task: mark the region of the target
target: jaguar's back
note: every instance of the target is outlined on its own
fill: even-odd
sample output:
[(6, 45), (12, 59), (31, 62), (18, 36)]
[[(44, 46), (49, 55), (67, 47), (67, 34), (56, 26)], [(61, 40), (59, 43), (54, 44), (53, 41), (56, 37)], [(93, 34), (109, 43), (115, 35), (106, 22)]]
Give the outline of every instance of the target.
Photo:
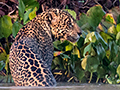
[(80, 28), (77, 25), (75, 21), (71, 15), (66, 12), (62, 10), (56, 9), (50, 9), (42, 13), (36, 17), (31, 21), (25, 25), (22, 29), (20, 29), (15, 39), (15, 42), (13, 43), (11, 47), (9, 60), (11, 61), (9, 63), (10, 67), (12, 76), (16, 86), (55, 86), (56, 84), (56, 82), (51, 72), (51, 64), (53, 56), (53, 46), (52, 41), (53, 43), (53, 38), (55, 39), (64, 40), (66, 39), (72, 42), (74, 42), (78, 40), (79, 38), (79, 34), (81, 34)]

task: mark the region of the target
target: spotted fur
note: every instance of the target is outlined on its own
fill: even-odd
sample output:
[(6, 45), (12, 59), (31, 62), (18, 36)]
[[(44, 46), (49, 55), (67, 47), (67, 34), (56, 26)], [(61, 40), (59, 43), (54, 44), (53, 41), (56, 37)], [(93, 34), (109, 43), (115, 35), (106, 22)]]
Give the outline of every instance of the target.
[(74, 42), (78, 40), (81, 33), (81, 31), (74, 19), (68, 12), (62, 10), (56, 9), (50, 9), (46, 11), (37, 16), (32, 20), (25, 25), (22, 29), (20, 29), (15, 39), (15, 42), (12, 44), (10, 52), (9, 61), (10, 59), (9, 63), (13, 79), (16, 86), (54, 86), (56, 85), (56, 81), (53, 76), (51, 72), (51, 65), (53, 57), (53, 43), (52, 43), (54, 39), (64, 40), (66, 39), (72, 42)]

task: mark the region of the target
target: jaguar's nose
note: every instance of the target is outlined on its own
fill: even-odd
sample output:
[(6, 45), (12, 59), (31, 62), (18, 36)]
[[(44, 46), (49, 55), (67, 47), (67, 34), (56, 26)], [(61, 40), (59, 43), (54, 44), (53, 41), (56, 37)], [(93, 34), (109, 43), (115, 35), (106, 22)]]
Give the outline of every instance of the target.
[(83, 32), (78, 32), (79, 37), (82, 33)]

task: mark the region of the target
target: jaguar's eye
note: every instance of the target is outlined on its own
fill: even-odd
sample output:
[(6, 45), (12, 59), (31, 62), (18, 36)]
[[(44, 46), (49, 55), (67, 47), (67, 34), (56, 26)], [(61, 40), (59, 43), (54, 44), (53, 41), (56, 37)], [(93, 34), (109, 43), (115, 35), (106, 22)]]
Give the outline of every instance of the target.
[(72, 26), (73, 25), (69, 25), (70, 29)]

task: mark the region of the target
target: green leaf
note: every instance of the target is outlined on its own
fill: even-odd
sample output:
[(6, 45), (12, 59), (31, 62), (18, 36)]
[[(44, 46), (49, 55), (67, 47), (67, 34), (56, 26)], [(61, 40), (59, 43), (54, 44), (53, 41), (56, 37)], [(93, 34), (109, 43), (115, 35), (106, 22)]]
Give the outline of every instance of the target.
[(80, 57), (80, 53), (79, 49), (75, 46), (72, 53), (73, 55), (77, 55), (79, 59)]
[(120, 32), (118, 32), (116, 36), (116, 40), (119, 40), (120, 38)]
[(66, 58), (70, 59), (70, 57), (68, 55), (64, 54), (60, 54), (60, 55), (62, 59), (66, 59)]
[(30, 8), (29, 11), (28, 9), (24, 15), (24, 21), (23, 19), (24, 24), (28, 23), (29, 21), (33, 19), (36, 15), (37, 8), (35, 6), (34, 8)]
[(75, 20), (76, 18), (76, 12), (74, 10), (68, 9), (63, 9), (72, 15)]
[(89, 42), (93, 42), (94, 43), (96, 41), (95, 32), (92, 32), (87, 34), (85, 39), (85, 43)]
[(96, 56), (92, 57), (88, 57), (87, 60), (87, 64), (86, 69), (90, 72), (96, 72), (98, 67), (100, 63), (99, 58)]
[(84, 44), (84, 38), (82, 37), (81, 36), (77, 42), (78, 49), (79, 48), (81, 48)]
[(65, 46), (69, 45), (70, 42), (66, 40), (65, 41), (58, 43), (57, 46), (58, 49), (63, 51), (65, 48)]
[(120, 32), (118, 32), (116, 36), (116, 41), (119, 46), (120, 44)]
[(77, 23), (81, 28), (83, 30), (82, 35), (86, 34), (88, 30), (91, 31), (93, 31), (93, 28), (89, 25), (88, 20), (88, 18), (86, 14), (82, 13), (80, 16), (80, 20), (77, 20)]
[(32, 20), (36, 15), (37, 8), (35, 7), (31, 13), (29, 15), (29, 19)]
[(30, 12), (31, 14), (32, 9), (29, 9), (29, 11), (28, 9), (24, 15), (24, 17), (23, 21), (24, 25), (30, 21), (29, 16)]
[(82, 68), (86, 70), (87, 71), (92, 72), (92, 73), (97, 71), (97, 69), (100, 63), (99, 58), (97, 56), (91, 57), (92, 56), (88, 56), (84, 58), (81, 64)]
[[(86, 14), (82, 13), (80, 16), (80, 20), (77, 20), (77, 23), (81, 28), (84, 24), (88, 23), (87, 19), (88, 21)], [(83, 29), (83, 28), (82, 27), (82, 29)]]
[(115, 42), (113, 41), (114, 42), (110, 42), (109, 45), (110, 51), (110, 55), (109, 60), (112, 61), (114, 60), (118, 52), (118, 48)]
[(117, 20), (117, 24), (119, 24), (120, 22), (120, 15), (118, 15)]
[(25, 6), (23, 2), (23, 0), (18, 0), (19, 4), (18, 6), (19, 16), (23, 19), (24, 18)]
[(120, 23), (118, 24), (117, 24), (116, 28), (117, 32), (120, 32)]
[(106, 16), (105, 19), (105, 21), (109, 22), (113, 24), (115, 24), (115, 21), (112, 14), (107, 13), (105, 16)]
[(30, 9), (34, 9), (36, 6), (38, 11), (39, 7), (39, 3), (35, 0), (29, 0), (29, 3), (27, 0), (23, 0), (23, 1), (25, 5), (25, 11), (28, 11)]
[(5, 68), (5, 63), (2, 61), (0, 61), (0, 71), (3, 70), (4, 66)]
[(117, 33), (117, 31), (114, 25), (113, 25), (108, 29), (108, 33), (116, 35)]
[(118, 78), (117, 83), (120, 83), (120, 79), (119, 80)]
[(16, 21), (16, 22), (13, 23), (12, 33), (14, 37), (15, 37), (19, 30), (19, 29), (23, 27), (23, 25)]
[(84, 70), (86, 70), (87, 62), (87, 56), (84, 56), (86, 57), (82, 59), (81, 65)]
[(100, 43), (95, 47), (97, 51), (97, 53), (98, 55), (101, 60), (106, 56), (106, 52), (101, 43)]
[(102, 19), (105, 14), (105, 13), (100, 5), (96, 5), (96, 6), (91, 7), (87, 12), (88, 21), (89, 25), (93, 27), (93, 30), (96, 30), (97, 25), (98, 26)]
[(0, 61), (3, 61), (4, 59), (4, 62), (7, 58), (7, 54), (5, 50), (1, 47), (0, 48)]
[(105, 33), (106, 32), (100, 32), (101, 37), (103, 38), (106, 43), (108, 43), (108, 41), (109, 39), (113, 39), (110, 35)]
[(98, 77), (100, 78), (104, 78), (107, 72), (106, 73), (105, 69), (103, 65), (99, 65), (97, 69)]
[(106, 78), (109, 84), (113, 84), (113, 82), (110, 76), (109, 78), (107, 74), (106, 77)]
[(70, 44), (65, 47), (65, 51), (71, 51), (73, 48), (74, 47), (73, 44), (69, 43)]
[(112, 61), (108, 67), (109, 72), (111, 77), (114, 78), (115, 74), (116, 76), (116, 71), (117, 67), (114, 67), (118, 65), (113, 61)]
[(120, 64), (120, 51), (119, 51), (116, 56), (116, 60), (117, 64)]
[(92, 49), (92, 44), (90, 42), (90, 44), (86, 46), (84, 50), (83, 55), (85, 57), (87, 53), (90, 54)]
[(8, 67), (9, 61), (9, 55), (7, 55), (7, 59), (5, 64), (5, 68), (7, 72), (8, 75), (8, 71), (9, 65)]
[(103, 44), (102, 45), (105, 50), (108, 49), (108, 45), (101, 36), (98, 32), (95, 32), (96, 40), (97, 38), (96, 42), (97, 44), (99, 43)]
[(76, 71), (75, 75), (79, 81), (81, 81), (85, 75), (85, 70), (84, 72), (81, 68), (80, 70), (80, 67), (76, 67), (75, 70)]
[[(63, 59), (60, 57), (56, 57), (53, 59), (53, 62), (55, 65), (59, 65), (60, 66), (59, 69), (64, 69)], [(52, 67), (53, 67), (53, 66), (52, 65)]]
[(57, 40), (53, 42), (54, 49), (55, 48), (59, 50), (61, 50), (61, 48), (57, 46), (61, 44), (61, 41)]
[(12, 25), (11, 18), (9, 16), (5, 15), (2, 17), (0, 17), (0, 38), (4, 37), (7, 38), (9, 37), (12, 32)]
[(119, 66), (117, 68), (117, 72), (119, 76), (119, 80), (120, 78), (120, 63)]

